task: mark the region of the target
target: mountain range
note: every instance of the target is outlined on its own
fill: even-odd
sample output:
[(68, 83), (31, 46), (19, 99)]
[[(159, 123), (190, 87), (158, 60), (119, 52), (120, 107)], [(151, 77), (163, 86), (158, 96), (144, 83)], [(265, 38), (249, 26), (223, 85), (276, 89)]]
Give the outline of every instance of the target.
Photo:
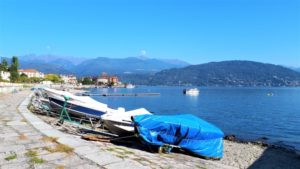
[(189, 66), (182, 68), (175, 68), (161, 71), (153, 75), (149, 80), (149, 84), (156, 85), (188, 85), (211, 86), (300, 86), (300, 73), (282, 66), (272, 64), (268, 64), (250, 61), (224, 61), (220, 62), (212, 62), (204, 64), (194, 65)]
[(300, 72), (300, 68), (291, 68), (294, 70), (298, 72)]
[(48, 55), (39, 56), (35, 55), (27, 55), (19, 57), (20, 64), (20, 68), (33, 68), (45, 73), (68, 74), (74, 74), (79, 77), (88, 76), (97, 76), (102, 72), (106, 72), (110, 74), (114, 74), (119, 76), (123, 82), (128, 82), (136, 84), (155, 85), (188, 85), (211, 86), (300, 86), (300, 73), (294, 68), (292, 69), (278, 65), (249, 61), (242, 61), (238, 60), (206, 63), (205, 64), (191, 65), (186, 62), (178, 60), (165, 60), (141, 57), (115, 58), (97, 57), (99, 58), (85, 59), (79, 58)]
[(102, 72), (106, 72), (110, 74), (152, 74), (165, 69), (173, 68), (177, 68), (184, 67), (189, 65), (189, 63), (179, 60), (166, 60), (150, 58), (142, 57), (115, 58), (98, 57), (90, 59), (86, 59), (71, 57), (62, 56), (46, 55), (25, 55), (25, 56), (19, 56), (20, 68), (24, 69), (33, 68), (45, 73), (70, 74), (74, 74), (79, 77), (86, 76), (98, 76)]

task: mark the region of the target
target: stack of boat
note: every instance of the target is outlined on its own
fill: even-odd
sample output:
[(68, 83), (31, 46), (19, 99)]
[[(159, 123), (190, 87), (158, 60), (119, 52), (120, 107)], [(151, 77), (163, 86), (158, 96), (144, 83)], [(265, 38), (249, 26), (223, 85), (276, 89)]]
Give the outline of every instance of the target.
[[(60, 111), (66, 102), (66, 108), (69, 114), (73, 116), (80, 117), (89, 117), (102, 120), (105, 127), (111, 132), (115, 134), (121, 135), (125, 135), (132, 134), (134, 131), (133, 123), (132, 122), (131, 117), (136, 115), (151, 114), (150, 112), (143, 108), (138, 109), (129, 111), (127, 111), (123, 108), (114, 109), (109, 107), (105, 104), (99, 102), (95, 100), (88, 96), (77, 96), (68, 92), (48, 88), (44, 88), (44, 92), (46, 96), (49, 100), (52, 110)], [(67, 96), (68, 100), (65, 99)]]
[(77, 96), (65, 91), (61, 91), (47, 88), (43, 88), (43, 95), (49, 100), (51, 108), (59, 110), (65, 105), (69, 113), (73, 116), (86, 117), (90, 117), (102, 120), (105, 127), (111, 132), (118, 135), (131, 135), (136, 134), (144, 142), (151, 145), (158, 146), (170, 145), (179, 147), (187, 150), (197, 155), (214, 158), (221, 158), (223, 154), (223, 133), (220, 129), (209, 123), (195, 116), (187, 114), (188, 115), (170, 115), (166, 116), (154, 115), (145, 109), (143, 108), (127, 111), (123, 108), (114, 109), (87, 96)]

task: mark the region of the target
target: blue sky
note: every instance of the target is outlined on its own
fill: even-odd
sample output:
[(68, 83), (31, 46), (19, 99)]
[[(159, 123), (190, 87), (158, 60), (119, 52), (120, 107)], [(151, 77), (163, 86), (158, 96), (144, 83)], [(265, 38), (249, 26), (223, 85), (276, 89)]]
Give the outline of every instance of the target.
[(184, 0), (180, 1), (174, 0), (130, 0), (126, 1), (120, 0), (42, 0), (0, 0), (0, 56), (8, 57), (13, 55), (38, 54), (52, 54), (65, 56), (86, 57), (110, 57), (119, 58), (143, 55), (150, 57), (166, 59), (179, 59), (187, 61), (193, 64), (234, 59), (259, 61), (290, 66), (300, 67), (300, 0)]

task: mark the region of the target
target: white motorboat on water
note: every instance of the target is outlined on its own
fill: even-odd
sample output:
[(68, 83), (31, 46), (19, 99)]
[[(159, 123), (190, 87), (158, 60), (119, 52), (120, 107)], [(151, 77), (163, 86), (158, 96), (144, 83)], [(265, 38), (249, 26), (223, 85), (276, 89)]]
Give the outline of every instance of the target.
[(129, 83), (128, 85), (127, 83), (125, 87), (129, 89), (135, 88), (135, 85)]
[(191, 88), (193, 89), (185, 89), (183, 92), (184, 94), (189, 95), (197, 95), (201, 92), (196, 88)]
[(117, 112), (119, 113), (108, 113), (101, 116), (101, 118), (103, 121), (105, 127), (111, 132), (118, 135), (128, 135), (133, 134), (134, 130), (134, 128), (132, 122), (132, 116), (140, 115), (151, 114), (153, 114), (143, 108), (141, 108), (130, 111), (125, 112), (125, 109), (123, 109), (123, 110), (119, 108), (118, 110), (121, 110)]

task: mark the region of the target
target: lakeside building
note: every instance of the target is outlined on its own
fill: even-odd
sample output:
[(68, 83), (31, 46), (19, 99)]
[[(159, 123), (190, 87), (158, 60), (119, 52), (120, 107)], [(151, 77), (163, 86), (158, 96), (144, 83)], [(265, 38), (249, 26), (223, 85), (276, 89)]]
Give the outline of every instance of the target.
[(109, 78), (109, 80), (110, 84), (115, 85), (117, 85), (119, 82), (119, 80), (117, 76), (113, 76)]
[(115, 76), (109, 76), (106, 72), (102, 72), (100, 76), (98, 77), (96, 81), (96, 85), (111, 85), (116, 86), (114, 85), (119, 85), (122, 83), (120, 82), (118, 77), (114, 75)]
[(10, 72), (4, 71), (0, 71), (0, 76), (2, 80), (10, 81)]
[(107, 85), (109, 82), (109, 78), (107, 73), (103, 72), (97, 79), (96, 83), (98, 84), (96, 85)]
[(76, 76), (72, 75), (60, 75), (61, 78), (65, 84), (77, 84), (78, 82)]
[(28, 78), (33, 78), (31, 77), (40, 78), (44, 78), (45, 75), (43, 75), (45, 74), (34, 69), (22, 69), (18, 70), (18, 71), (20, 75), (23, 74), (27, 75)]

